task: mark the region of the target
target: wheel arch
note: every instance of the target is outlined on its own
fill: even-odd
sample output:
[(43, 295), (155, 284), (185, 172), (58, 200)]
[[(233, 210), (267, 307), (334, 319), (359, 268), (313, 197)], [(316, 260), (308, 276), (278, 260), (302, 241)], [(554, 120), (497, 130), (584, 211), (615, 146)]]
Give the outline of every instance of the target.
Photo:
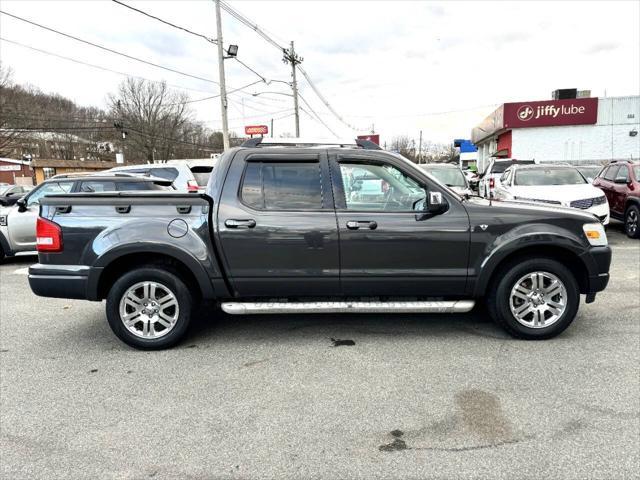
[(506, 266), (519, 259), (530, 258), (550, 258), (557, 261), (567, 267), (575, 277), (580, 289), (580, 293), (587, 293), (589, 286), (589, 269), (581, 258), (580, 254), (569, 248), (557, 245), (545, 243), (528, 245), (518, 249), (507, 252), (494, 260), (490, 265), (486, 265), (482, 271), (475, 286), (474, 297), (480, 297), (485, 295), (487, 291), (493, 284), (500, 275)]
[(127, 272), (146, 265), (157, 266), (171, 270), (178, 274), (197, 299), (214, 298), (215, 294), (211, 281), (204, 268), (198, 261), (187, 253), (175, 248), (164, 245), (160, 248), (152, 245), (145, 245), (136, 249), (124, 248), (109, 252), (99, 258), (91, 272), (89, 280), (89, 297), (98, 301), (106, 298), (109, 288), (118, 277)]

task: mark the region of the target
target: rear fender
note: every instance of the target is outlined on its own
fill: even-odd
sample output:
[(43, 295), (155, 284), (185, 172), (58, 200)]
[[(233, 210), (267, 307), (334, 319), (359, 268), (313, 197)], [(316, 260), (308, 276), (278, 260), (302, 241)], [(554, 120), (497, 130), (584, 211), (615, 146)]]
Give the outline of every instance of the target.
[(139, 254), (156, 254), (170, 257), (180, 262), (190, 270), (196, 279), (204, 298), (214, 298), (215, 295), (211, 280), (220, 276), (220, 271), (204, 239), (209, 237), (206, 222), (196, 225), (191, 225), (184, 236), (177, 238), (170, 236), (167, 229), (167, 220), (151, 219), (142, 222), (138, 220), (134, 222), (125, 222), (112, 229), (106, 229), (93, 240), (91, 250), (84, 253), (84, 264), (93, 266), (89, 280), (90, 289), (89, 296), (97, 298), (98, 294), (97, 290), (101, 273), (109, 265), (124, 255)]

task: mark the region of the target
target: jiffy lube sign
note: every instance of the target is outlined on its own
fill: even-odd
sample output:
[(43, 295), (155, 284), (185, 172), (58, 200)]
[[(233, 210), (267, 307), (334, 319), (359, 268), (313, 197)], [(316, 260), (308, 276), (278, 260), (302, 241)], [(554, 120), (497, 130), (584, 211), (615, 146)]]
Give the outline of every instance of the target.
[(574, 99), (510, 103), (504, 104), (504, 128), (510, 128), (544, 126), (569, 125), (596, 124), (597, 118), (598, 98), (580, 98)]

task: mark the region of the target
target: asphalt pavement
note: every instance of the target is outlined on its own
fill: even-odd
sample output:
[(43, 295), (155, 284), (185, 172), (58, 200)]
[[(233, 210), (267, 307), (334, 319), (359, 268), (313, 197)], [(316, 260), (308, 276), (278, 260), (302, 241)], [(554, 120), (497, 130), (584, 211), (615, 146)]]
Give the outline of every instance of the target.
[[(514, 341), (488, 320), (482, 308), (465, 315), (382, 315), (228, 316), (203, 309), (189, 338), (176, 349), (144, 353), (125, 346), (111, 333), (104, 315), (104, 303), (38, 298), (28, 288), (26, 269), (34, 257), (20, 257), (0, 265), (0, 477), (4, 479), (158, 479), (277, 478), (298, 479), (395, 478), (606, 479), (639, 478), (640, 466), (640, 242), (625, 238), (617, 222), (607, 230), (614, 252), (610, 286), (590, 305), (582, 304), (574, 324), (558, 338), (540, 342)], [(353, 345), (333, 346), (332, 339), (351, 340)]]

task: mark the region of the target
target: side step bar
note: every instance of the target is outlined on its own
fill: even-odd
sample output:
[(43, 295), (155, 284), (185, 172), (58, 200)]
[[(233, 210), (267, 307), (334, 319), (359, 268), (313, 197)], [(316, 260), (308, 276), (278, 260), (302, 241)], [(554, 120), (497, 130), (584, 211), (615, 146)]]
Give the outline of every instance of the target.
[(375, 301), (329, 301), (307, 302), (228, 302), (221, 305), (223, 311), (229, 314), (274, 314), (297, 313), (462, 313), (471, 311), (476, 303), (472, 300), (458, 300), (454, 301), (391, 301), (387, 302)]

